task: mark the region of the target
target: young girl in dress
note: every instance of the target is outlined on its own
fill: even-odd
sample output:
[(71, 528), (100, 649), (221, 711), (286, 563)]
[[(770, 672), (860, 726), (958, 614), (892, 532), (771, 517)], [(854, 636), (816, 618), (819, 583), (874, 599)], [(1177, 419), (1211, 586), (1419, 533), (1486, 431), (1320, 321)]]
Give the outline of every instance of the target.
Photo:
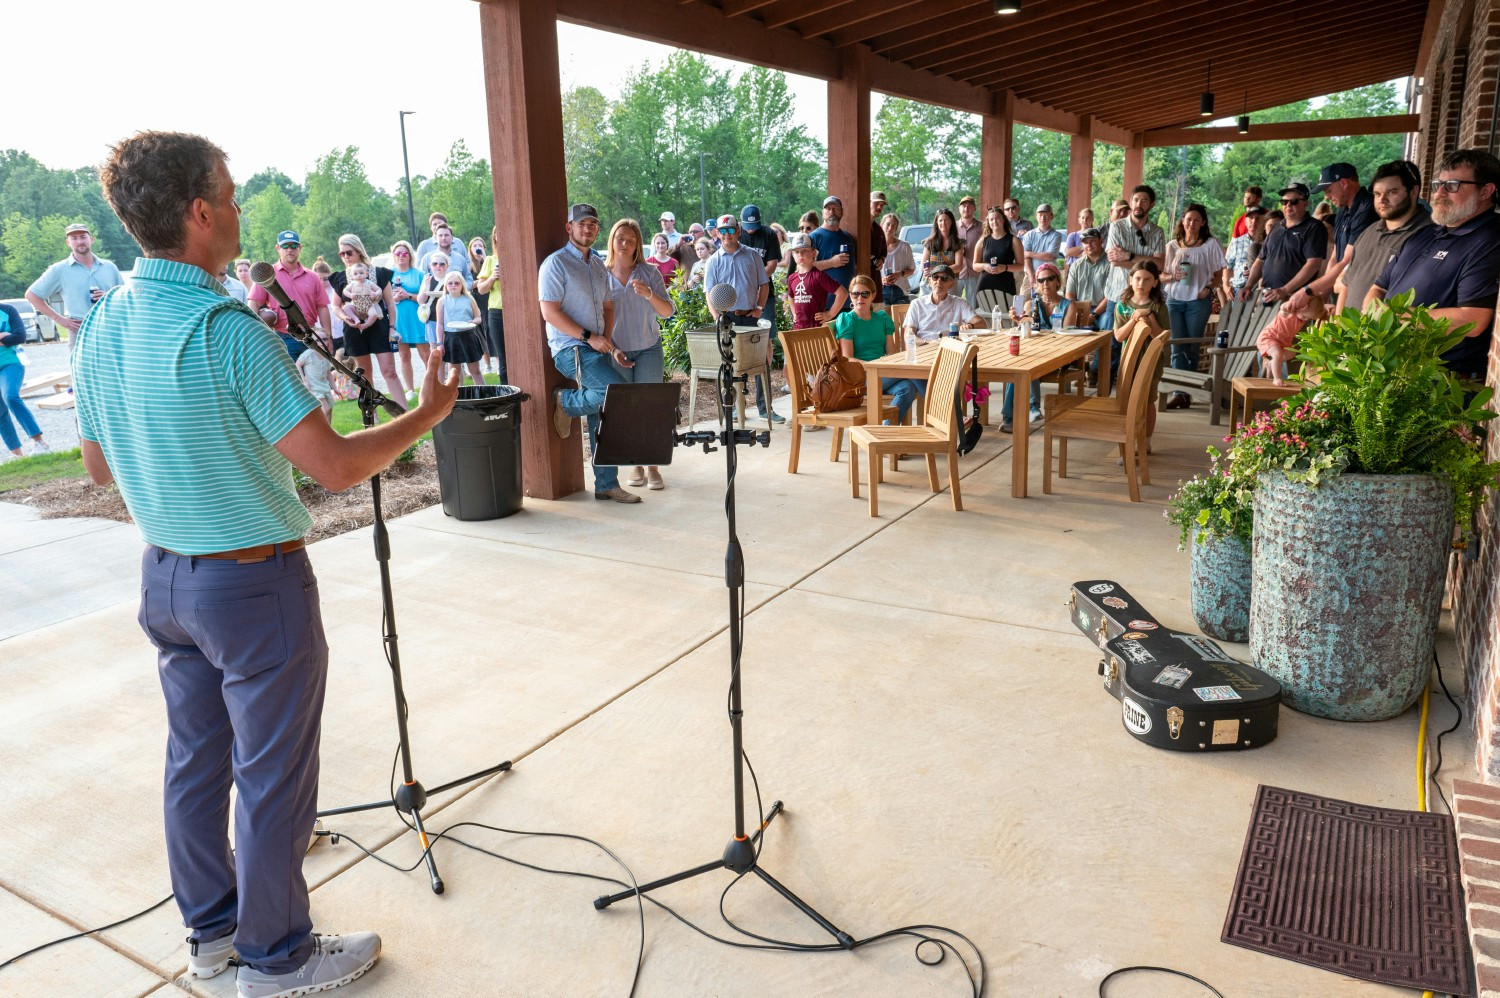
[[(485, 381), (480, 362), (483, 354), (478, 328), (480, 314), (477, 304), (469, 292), (463, 276), (459, 271), (449, 271), (444, 280), (444, 294), (436, 300), (434, 311), (439, 346), (444, 346), (444, 360), (461, 370), (466, 367), (475, 385), (485, 385)], [(457, 322), (470, 324), (468, 329), (452, 329)]]
[(1326, 298), (1314, 292), (1306, 291), (1307, 301), (1300, 311), (1291, 311), (1289, 303), (1283, 305), (1275, 316), (1259, 334), (1257, 340), (1257, 350), (1263, 359), (1261, 376), (1271, 378), (1276, 386), (1286, 386), (1285, 365), (1296, 355), (1295, 344), (1297, 335), (1311, 324), (1322, 321), (1326, 311)]

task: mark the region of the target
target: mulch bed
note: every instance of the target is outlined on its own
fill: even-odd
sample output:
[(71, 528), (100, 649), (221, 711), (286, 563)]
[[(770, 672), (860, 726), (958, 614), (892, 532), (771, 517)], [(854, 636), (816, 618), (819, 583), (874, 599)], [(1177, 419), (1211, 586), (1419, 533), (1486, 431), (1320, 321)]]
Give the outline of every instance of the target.
[[(133, 522), (116, 487), (98, 487), (86, 478), (67, 478), (2, 493), (0, 500), (34, 507), (44, 519), (62, 517), (94, 517), (128, 523)], [(413, 460), (395, 464), (382, 475), (383, 514), (390, 519), (439, 503), (440, 499), (435, 456), (431, 440), (421, 443)], [(300, 497), (315, 521), (306, 538), (309, 543), (369, 525), (374, 520), (368, 482), (334, 494), (310, 481), (299, 490)]]

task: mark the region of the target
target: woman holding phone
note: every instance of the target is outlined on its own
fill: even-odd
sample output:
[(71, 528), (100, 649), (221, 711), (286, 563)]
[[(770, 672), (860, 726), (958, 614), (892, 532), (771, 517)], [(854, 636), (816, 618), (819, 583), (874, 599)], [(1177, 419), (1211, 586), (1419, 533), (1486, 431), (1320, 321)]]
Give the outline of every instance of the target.
[[(615, 366), (625, 382), (660, 384), (664, 379), (664, 357), (659, 320), (671, 317), (675, 312), (660, 269), (647, 261), (642, 249), (644, 238), (639, 222), (623, 217), (612, 226), (607, 243), (605, 263), (610, 275), (610, 298), (613, 304), (614, 322), (612, 338), (629, 363)], [(626, 484), (659, 490), (665, 487), (658, 466), (636, 466)]]

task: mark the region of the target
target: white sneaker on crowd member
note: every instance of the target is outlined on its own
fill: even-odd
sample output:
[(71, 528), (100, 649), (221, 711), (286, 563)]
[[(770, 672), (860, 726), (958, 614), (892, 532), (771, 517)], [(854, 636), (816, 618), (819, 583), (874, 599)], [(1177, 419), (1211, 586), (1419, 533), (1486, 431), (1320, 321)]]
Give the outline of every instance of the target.
[(209, 941), (194, 941), (190, 936), (188, 940), (189, 948), (188, 975), (197, 979), (211, 979), (226, 970), (237, 955), (234, 949), (234, 933), (232, 932), (215, 940)]
[(381, 947), (380, 937), (371, 931), (343, 935), (327, 935), (313, 934), (314, 950), (303, 967), (278, 975), (268, 975), (247, 966), (240, 967), (237, 977), (238, 998), (288, 998), (333, 989), (352, 982), (364, 974), (378, 959)]
[(52, 448), (42, 439), (35, 439), (32, 444), (32, 455), (50, 453)]

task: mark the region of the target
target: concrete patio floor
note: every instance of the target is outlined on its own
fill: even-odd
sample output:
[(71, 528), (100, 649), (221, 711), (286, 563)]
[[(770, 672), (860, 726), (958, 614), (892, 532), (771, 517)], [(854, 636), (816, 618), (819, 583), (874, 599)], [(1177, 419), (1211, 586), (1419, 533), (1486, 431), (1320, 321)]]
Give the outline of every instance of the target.
[[(1113, 967), (1160, 964), (1200, 975), (1230, 996), (1403, 994), (1218, 942), (1257, 784), (1268, 783), (1371, 804), (1414, 808), (1415, 710), (1387, 723), (1341, 724), (1282, 710), (1280, 738), (1258, 751), (1196, 755), (1156, 751), (1131, 739), (1094, 671), (1098, 656), (1071, 625), (1064, 604), (1074, 579), (1115, 578), (1168, 625), (1190, 630), (1187, 560), (1161, 510), (1176, 481), (1204, 467), (1203, 446), (1218, 439), (1201, 406), (1161, 414), (1146, 502), (1126, 502), (1122, 471), (1102, 445), (1074, 444), (1062, 492), (1040, 495), (1041, 432), (1032, 437), (1031, 499), (1010, 498), (1009, 439), (991, 428), (963, 466), (964, 513), (928, 491), (923, 464), (911, 461), (881, 488), (878, 520), (849, 495), (844, 465), (826, 462), (827, 435), (806, 436), (799, 475), (786, 475), (786, 433), (768, 449), (740, 450), (737, 510), (746, 563), (745, 743), (765, 800), (787, 804), (764, 838), (763, 867), (857, 939), (916, 922), (954, 927), (983, 949), (990, 995), (1090, 996)], [(722, 455), (682, 450), (664, 473), (669, 487), (631, 508), (575, 496), (493, 522), (455, 522), (436, 507), (391, 522), (395, 597), (417, 778), (431, 786), (508, 758), (513, 772), (437, 796), (425, 813), (430, 832), (461, 822), (592, 836), (616, 852), (642, 882), (717, 858), (732, 833)], [(28, 510), (0, 504), (0, 683), (5, 691), (0, 753), (13, 799), (0, 849), (0, 960), (52, 938), (120, 919), (168, 895), (159, 809), (164, 717), (150, 648), (135, 622), (139, 546), (133, 528), (90, 521), (36, 522)], [(448, 892), (433, 896), (423, 870), (403, 874), (322, 838), (306, 859), (315, 922), (321, 930), (379, 930), (385, 955), (350, 995), (627, 995), (640, 938), (635, 904), (593, 910), (608, 885), (536, 873), (443, 841), (434, 849)], [(387, 796), (396, 736), (369, 530), (313, 546), (332, 654), (323, 739), (321, 805), (330, 807)], [(647, 904), (640, 996), (967, 995), (968, 983), (955, 959), (923, 968), (906, 939), (846, 952), (795, 954), (729, 948), (706, 939)], [(186, 986), (184, 930), (171, 903), (148, 916), (0, 969), (0, 996), (234, 994), (233, 974)], [(530, 863), (621, 876), (609, 858), (586, 844), (468, 827), (454, 835)], [(818, 945), (829, 938), (752, 877), (731, 890), (724, 909), (743, 928)], [(419, 863), (419, 845), (388, 809), (325, 821), (401, 867)], [(731, 875), (719, 872), (661, 890), (657, 896), (710, 932), (732, 936), (716, 910)], [(1203, 995), (1196, 984), (1146, 973), (1111, 982), (1110, 996)], [(1444, 740), (1445, 778), (1473, 778), (1471, 745), (1457, 735)], [(1430, 724), (1447, 728), (1452, 708), (1435, 701)]]

